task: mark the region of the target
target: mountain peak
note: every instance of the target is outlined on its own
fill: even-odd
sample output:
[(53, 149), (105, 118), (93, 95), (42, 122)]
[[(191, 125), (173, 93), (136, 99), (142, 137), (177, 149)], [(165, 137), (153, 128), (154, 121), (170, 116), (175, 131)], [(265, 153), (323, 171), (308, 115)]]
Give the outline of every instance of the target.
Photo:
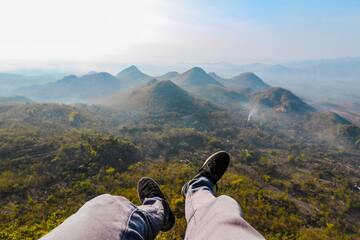
[(134, 65), (132, 65), (120, 71), (118, 74), (125, 73), (142, 72)]
[(278, 112), (299, 113), (305, 113), (314, 112), (317, 110), (306, 103), (301, 99), (290, 91), (279, 87), (275, 87), (258, 93), (253, 96), (252, 102), (260, 106), (271, 108)]
[(114, 76), (107, 72), (96, 72), (92, 74), (89, 74), (87, 75), (94, 76), (101, 78), (109, 78), (113, 79), (114, 77)]
[(140, 85), (152, 79), (152, 77), (142, 72), (134, 65), (124, 69), (117, 74), (116, 77), (117, 78), (125, 83), (125, 85), (132, 86)]
[(249, 88), (254, 90), (258, 90), (269, 89), (270, 87), (270, 85), (266, 84), (261, 78), (252, 72), (244, 72), (232, 78), (227, 81), (230, 85), (233, 85), (244, 88)]
[(240, 76), (246, 77), (259, 78), (255, 73), (251, 72), (244, 72), (239, 75)]
[(131, 65), (131, 66), (123, 70), (136, 71), (140, 71), (135, 65)]
[(188, 70), (189, 71), (196, 72), (207, 73), (200, 67), (196, 67), (198, 66), (194, 67)]
[(160, 76), (156, 77), (156, 79), (161, 80), (176, 80), (176, 79), (180, 74), (178, 72), (174, 71), (169, 71), (171, 72), (168, 72)]
[(71, 75), (67, 75), (63, 77), (60, 81), (63, 80), (75, 79), (78, 78), (75, 74), (69, 74)]
[(24, 95), (29, 97), (35, 100), (44, 101), (56, 101), (69, 103), (78, 102), (85, 102), (92, 101), (94, 98), (102, 96), (113, 93), (120, 90), (122, 86), (121, 82), (112, 75), (106, 72), (99, 72), (97, 73), (87, 74), (80, 76), (73, 75), (69, 75), (64, 77), (60, 80), (42, 85), (26, 88), (22, 91)]
[(190, 87), (201, 87), (209, 85), (215, 85), (223, 87), (223, 85), (215, 79), (206, 73), (202, 68), (198, 67), (194, 67), (181, 74), (178, 79), (180, 84)]
[(92, 70), (90, 71), (83, 75), (89, 75), (96, 74), (98, 72), (96, 71)]
[(205, 104), (180, 87), (170, 80), (159, 81), (153, 78), (150, 82), (135, 90), (130, 94), (126, 96), (118, 95), (113, 97), (111, 101), (112, 105), (116, 107), (117, 106), (121, 108), (160, 114), (160, 115), (168, 113), (175, 113), (178, 115), (191, 115), (195, 113), (214, 111), (216, 108), (211, 103)]

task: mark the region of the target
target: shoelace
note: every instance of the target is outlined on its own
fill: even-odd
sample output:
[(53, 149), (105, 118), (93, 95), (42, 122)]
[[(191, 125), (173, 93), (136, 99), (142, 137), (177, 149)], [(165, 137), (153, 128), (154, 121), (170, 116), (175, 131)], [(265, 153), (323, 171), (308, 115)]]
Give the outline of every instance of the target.
[(143, 195), (146, 196), (151, 197), (158, 196), (162, 198), (164, 198), (162, 193), (158, 190), (157, 186), (154, 186), (154, 185), (150, 183), (149, 185), (148, 183), (146, 187), (145, 185), (145, 188), (141, 191), (143, 191)]

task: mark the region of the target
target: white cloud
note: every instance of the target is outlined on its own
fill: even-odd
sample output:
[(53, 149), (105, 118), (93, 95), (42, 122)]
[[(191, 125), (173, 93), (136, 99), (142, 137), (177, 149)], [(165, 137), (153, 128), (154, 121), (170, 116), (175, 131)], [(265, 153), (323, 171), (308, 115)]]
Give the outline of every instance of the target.
[(158, 27), (162, 25), (160, 1), (155, 0), (151, 1), (142, 0), (138, 1), (131, 1), (105, 0), (100, 1), (78, 0), (63, 0), (59, 1), (45, 0), (6, 0), (0, 2), (0, 25), (1, 33), (0, 44), (1, 58), (34, 59), (56, 59), (87, 60), (118, 51), (119, 53), (137, 44), (145, 42), (151, 42), (161, 37)]
[(276, 25), (232, 16), (214, 7), (196, 6), (189, 1), (175, 0), (17, 0), (1, 0), (0, 5), (0, 60), (8, 63), (10, 58), (25, 61), (70, 61), (140, 63), (159, 63), (229, 61), (237, 63), (256, 61), (272, 62), (298, 58), (334, 57), (342, 55), (356, 55), (360, 50), (358, 46), (359, 32), (349, 35), (349, 29), (325, 29), (320, 25), (314, 25), (312, 29), (307, 29), (299, 23), (292, 21), (293, 27), (285, 24)]

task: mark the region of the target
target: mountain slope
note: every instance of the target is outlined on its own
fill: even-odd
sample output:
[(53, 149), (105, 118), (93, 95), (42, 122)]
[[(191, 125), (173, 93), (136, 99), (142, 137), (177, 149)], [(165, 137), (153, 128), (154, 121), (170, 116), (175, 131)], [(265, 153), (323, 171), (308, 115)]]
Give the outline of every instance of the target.
[(161, 81), (164, 80), (169, 80), (174, 81), (178, 78), (180, 74), (179, 73), (175, 71), (171, 71), (157, 77), (156, 78), (156, 79)]
[[(154, 119), (162, 112), (157, 112), (146, 119), (134, 114), (126, 114), (132, 118), (122, 122), (116, 114), (106, 114), (107, 110), (91, 112), (86, 111), (92, 106), (80, 106), (53, 104), (37, 104), (31, 107), (19, 103), (19, 107), (0, 107), (0, 210), (2, 214), (0, 220), (0, 235), (2, 239), (38, 239), (75, 212), (89, 199), (106, 192), (123, 195), (129, 199), (136, 199), (136, 183), (141, 176), (150, 176), (160, 180), (168, 196), (174, 196), (170, 206), (177, 211), (177, 224), (173, 232), (160, 236), (165, 239), (182, 238), (185, 233), (186, 222), (182, 208), (183, 202), (176, 198), (180, 185), (192, 176), (195, 170), (210, 153), (223, 149), (229, 152), (234, 160), (229, 172), (222, 180), (222, 193), (230, 196), (242, 204), (243, 211), (248, 214), (248, 221), (269, 239), (312, 239), (318, 235), (323, 239), (333, 239), (346, 240), (356, 238), (360, 222), (359, 206), (360, 198), (359, 192), (360, 172), (359, 164), (360, 152), (338, 143), (344, 137), (351, 142), (359, 142), (359, 129), (347, 124), (336, 116), (316, 116), (318, 112), (296, 119), (306, 119), (289, 128), (276, 121), (282, 128), (275, 128), (267, 122), (260, 124), (230, 112), (230, 116), (213, 112), (204, 117), (191, 117), (172, 114), (173, 118)], [(189, 106), (198, 106), (194, 111), (210, 108), (169, 82), (152, 81), (130, 99), (140, 99), (142, 108), (152, 96), (162, 96), (163, 102), (178, 98)], [(311, 122), (311, 133), (316, 134), (315, 139), (305, 132)], [(168, 111), (180, 110), (176, 103)], [(334, 145), (325, 144), (333, 139)], [(205, 123), (209, 116), (214, 118)]]
[(20, 104), (25, 104), (34, 102), (30, 99), (22, 96), (14, 96), (10, 97), (0, 97), (0, 105), (7, 105)]
[(136, 66), (133, 65), (119, 72), (116, 76), (116, 78), (120, 80), (124, 85), (124, 86), (131, 87), (138, 86), (143, 84), (152, 79), (153, 77), (150, 76), (140, 71)]
[(270, 108), (278, 112), (297, 113), (307, 113), (314, 112), (317, 110), (306, 103), (301, 99), (288, 90), (282, 88), (276, 87), (278, 88), (274, 88), (256, 93), (253, 95), (251, 100), (252, 104), (262, 107)]
[(58, 73), (48, 73), (50, 74), (44, 73), (38, 73), (35, 75), (22, 75), (10, 73), (0, 73), (0, 95), (6, 95), (8, 96), (13, 95), (15, 90), (22, 87), (26, 87), (32, 85), (38, 85), (56, 81), (64, 76), (64, 74)]
[[(317, 105), (320, 109), (333, 112), (352, 122), (354, 124), (358, 126), (360, 126), (360, 111), (355, 112), (353, 112), (353, 110), (357, 111), (356, 106), (356, 104), (346, 105), (339, 105), (327, 102), (318, 104)], [(353, 108), (351, 107), (354, 106)]]
[(212, 85), (219, 86), (223, 86), (222, 84), (209, 75), (202, 69), (198, 67), (195, 67), (181, 74), (176, 80), (178, 84), (185, 87), (196, 88)]
[(246, 72), (239, 75), (229, 79), (224, 80), (223, 83), (226, 85), (234, 87), (247, 88), (249, 88), (255, 90), (260, 90), (269, 89), (271, 85), (266, 84), (262, 79), (253, 73), (249, 72)]
[(103, 122), (92, 113), (84, 108), (78, 107), (71, 105), (47, 103), (33, 103), (23, 104), (19, 103), (15, 104), (8, 104), (0, 105), (0, 123), (1, 127), (16, 126), (24, 127), (29, 126), (43, 128), (48, 128), (53, 130), (71, 127), (84, 127), (88, 128), (98, 126), (95, 124), (103, 125)]
[(105, 72), (99, 72), (101, 73), (88, 74), (78, 77), (75, 75), (71, 75), (67, 76), (62, 79), (55, 82), (43, 85), (22, 88), (18, 90), (18, 92), (33, 99), (42, 101), (46, 100), (47, 101), (75, 102), (77, 101), (81, 102), (86, 101), (90, 101), (94, 98), (110, 94), (117, 91), (121, 89), (122, 85), (120, 81), (110, 74)]
[(110, 102), (113, 105), (125, 109), (135, 110), (162, 114), (172, 112), (182, 115), (210, 112), (217, 109), (215, 106), (207, 102), (199, 100), (169, 80), (165, 81), (158, 81), (154, 79), (149, 82), (144, 86), (135, 90), (129, 96), (114, 96)]
[(330, 110), (333, 112), (348, 120), (354, 124), (358, 126), (360, 126), (360, 114), (355, 113), (347, 111), (335, 110)]
[(332, 112), (316, 112), (309, 115), (304, 120), (300, 122), (301, 127), (304, 132), (308, 132), (308, 135), (311, 136), (311, 141), (321, 141), (322, 143), (331, 144), (338, 147), (351, 146), (356, 148), (360, 148), (360, 128), (354, 125), (349, 121), (343, 117), (336, 113)]
[(211, 72), (207, 74), (216, 80), (220, 82), (221, 82), (225, 79), (221, 77), (214, 72)]
[(247, 105), (250, 98), (253, 92), (252, 90), (247, 88), (248, 89), (233, 90), (228, 88), (217, 86), (212, 85), (210, 86), (206, 86), (202, 88), (197, 91), (195, 91), (195, 94), (199, 95), (207, 100), (208, 100), (221, 106), (228, 109), (235, 109), (239, 110), (241, 109), (246, 105)]

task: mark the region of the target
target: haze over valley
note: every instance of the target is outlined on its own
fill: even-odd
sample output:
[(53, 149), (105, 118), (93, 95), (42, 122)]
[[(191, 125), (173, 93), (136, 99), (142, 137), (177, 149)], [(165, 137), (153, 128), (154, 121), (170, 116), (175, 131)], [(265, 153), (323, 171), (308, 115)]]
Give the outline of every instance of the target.
[(360, 235), (360, 37), (359, 1), (269, 1), (255, 0), (218, 2), (165, 0), (105, 1), (57, 1), (35, 0), (28, 3), (7, 0), (0, 7), (0, 24), (3, 34), (0, 40), (0, 177), (0, 239), (38, 239), (65, 220), (87, 201), (103, 193), (124, 196), (139, 205), (136, 189), (137, 180), (145, 175), (157, 180), (168, 199), (176, 218), (174, 230), (158, 235), (157, 239), (183, 239), (185, 234), (184, 199), (181, 195), (181, 187), (201, 165), (208, 155), (216, 151), (225, 150), (232, 156), (229, 170), (220, 181), (217, 193), (231, 196), (240, 204), (246, 220), (269, 240), (357, 240)]

